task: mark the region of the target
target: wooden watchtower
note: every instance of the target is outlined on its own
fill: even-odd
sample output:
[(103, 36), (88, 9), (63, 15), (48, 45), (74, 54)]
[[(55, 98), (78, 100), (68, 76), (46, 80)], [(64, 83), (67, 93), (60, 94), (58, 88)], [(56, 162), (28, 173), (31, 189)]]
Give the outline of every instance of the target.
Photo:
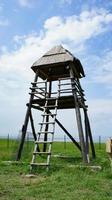
[[(80, 78), (83, 78), (85, 76), (83, 68), (80, 61), (72, 55), (69, 51), (65, 49), (61, 45), (53, 48), (44, 55), (31, 66), (31, 67), (35, 74), (35, 78), (31, 85), (30, 99), (27, 105), (27, 110), (24, 122), (22, 129), (22, 134), (16, 160), (20, 160), (26, 134), (29, 121), (30, 121), (33, 135), (35, 143), (34, 144), (34, 150), (31, 165), (31, 167), (36, 166), (49, 166), (50, 162), (51, 154), (51, 150), (54, 137), (55, 127), (56, 122), (62, 129), (70, 138), (77, 147), (81, 153), (84, 162), (87, 163), (89, 162), (89, 145), (91, 148), (92, 158), (95, 158), (95, 152), (89, 120), (87, 112), (87, 107), (84, 92), (80, 84)], [(57, 109), (75, 109), (76, 115), (76, 120), (78, 129), (79, 139), (79, 144), (74, 138), (65, 128), (59, 121), (57, 118)], [(34, 120), (32, 114), (32, 109), (42, 110), (42, 120), (39, 124), (40, 128), (37, 133), (36, 129), (35, 131)], [(38, 163), (37, 157), (42, 154), (46, 155), (47, 160), (46, 163)], [(58, 86), (55, 92), (51, 84), (55, 81)], [(84, 122), (82, 121), (81, 116), (81, 109), (83, 110), (84, 116)], [(85, 127), (83, 131), (83, 122)], [(38, 78), (42, 78), (40, 82)]]

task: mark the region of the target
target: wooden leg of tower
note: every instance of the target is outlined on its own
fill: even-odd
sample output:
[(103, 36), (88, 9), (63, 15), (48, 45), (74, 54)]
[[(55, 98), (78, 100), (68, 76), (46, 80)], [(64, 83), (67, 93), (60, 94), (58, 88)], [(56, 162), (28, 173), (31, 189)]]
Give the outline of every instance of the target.
[(86, 111), (84, 108), (84, 116), (85, 130), (86, 144), (86, 150), (88, 162), (89, 162), (89, 133), (87, 120)]
[(87, 158), (86, 147), (84, 139), (83, 128), (82, 129), (81, 115), (80, 110), (77, 106), (75, 110), (76, 110), (76, 116), (78, 128), (80, 142), (82, 155), (83, 159), (83, 160), (86, 164), (88, 162)]
[(82, 155), (83, 159), (83, 162), (86, 163), (88, 162), (86, 150), (86, 146), (85, 144), (83, 130), (81, 116), (80, 110), (78, 102), (78, 98), (76, 92), (74, 88), (75, 87), (74, 80), (74, 75), (72, 69), (70, 70), (70, 74), (72, 86), (73, 89), (72, 90), (74, 98), (75, 105), (76, 117), (78, 129), (80, 142)]
[(20, 160), (23, 148), (23, 147), (25, 140), (27, 128), (28, 122), (29, 121), (30, 111), (28, 107), (25, 119), (25, 122), (22, 128), (22, 134), (19, 147), (16, 158), (17, 161)]
[(87, 111), (85, 111), (85, 114), (87, 122), (88, 135), (90, 140), (90, 142), (92, 153), (92, 158), (95, 159), (96, 157), (94, 144), (92, 136), (90, 124), (88, 116)]
[(32, 112), (30, 110), (30, 118), (31, 126), (33, 135), (35, 142), (37, 140), (37, 136), (35, 132), (34, 122), (33, 121)]
[[(20, 160), (23, 148), (25, 140), (27, 128), (29, 120), (31, 109), (32, 101), (34, 97), (34, 95), (31, 95), (30, 98), (29, 103), (26, 114), (24, 122), (22, 129), (22, 134), (19, 147), (17, 153), (16, 159), (17, 161)], [(37, 82), (38, 76), (38, 70), (35, 76), (34, 82)]]
[[(30, 110), (30, 119), (32, 131), (33, 136), (35, 141), (37, 140), (37, 136), (35, 130), (33, 119), (32, 112)], [(37, 146), (37, 151), (40, 152), (39, 146)]]

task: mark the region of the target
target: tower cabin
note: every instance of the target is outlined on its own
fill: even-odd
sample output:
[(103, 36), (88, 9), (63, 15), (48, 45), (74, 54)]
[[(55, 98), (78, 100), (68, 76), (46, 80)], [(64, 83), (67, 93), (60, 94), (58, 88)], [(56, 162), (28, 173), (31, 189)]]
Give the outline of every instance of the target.
[[(31, 167), (32, 168), (35, 166), (44, 166), (49, 167), (50, 163), (52, 146), (55, 130), (55, 124), (57, 123), (68, 136), (77, 147), (81, 153), (82, 157), (84, 163), (88, 163), (90, 161), (89, 156), (89, 145), (91, 148), (92, 158), (95, 158), (95, 152), (93, 140), (90, 125), (87, 111), (88, 107), (85, 102), (86, 102), (84, 91), (81, 86), (80, 81), (81, 78), (85, 77), (84, 70), (81, 63), (79, 59), (75, 58), (71, 53), (60, 45), (54, 47), (45, 54), (38, 60), (33, 64), (31, 68), (35, 74), (34, 82), (31, 83), (30, 94), (30, 99), (27, 105), (27, 110), (23, 126), (22, 127), (22, 134), (16, 160), (20, 160), (26, 134), (29, 121), (30, 121), (33, 135), (34, 139), (34, 150), (32, 158)], [(76, 117), (76, 121), (78, 130), (79, 138), (79, 144), (75, 139), (66, 129), (63, 124), (61, 124), (57, 118), (57, 109), (75, 109)], [(34, 121), (32, 114), (32, 109), (34, 109), (42, 111), (42, 121), (39, 123), (40, 127), (39, 131), (35, 130)], [(46, 163), (39, 163), (37, 158), (42, 154), (46, 155)], [(84, 122), (82, 121), (81, 114), (81, 109), (83, 110), (84, 116)], [(52, 86), (55, 81), (56, 87), (56, 91)], [(50, 140), (48, 139), (50, 134)], [(83, 126), (85, 127), (83, 131)]]

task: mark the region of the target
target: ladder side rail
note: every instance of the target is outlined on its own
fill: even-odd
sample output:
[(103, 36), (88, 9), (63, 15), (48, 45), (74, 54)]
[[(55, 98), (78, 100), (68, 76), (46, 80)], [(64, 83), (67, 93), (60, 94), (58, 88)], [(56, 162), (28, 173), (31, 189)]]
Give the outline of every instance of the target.
[[(43, 128), (43, 124), (45, 119), (45, 115), (44, 116), (43, 114), (42, 119), (43, 117), (42, 122), (40, 125), (40, 129), (39, 132), (41, 133)], [(46, 108), (44, 106), (43, 113), (45, 114), (46, 113)], [(40, 134), (38, 134), (38, 142), (40, 138)], [(48, 101), (47, 102), (46, 100), (45, 105), (47, 105)]]
[[(60, 84), (58, 86), (59, 88), (58, 87), (57, 97), (55, 101), (55, 108), (54, 112), (55, 114), (53, 118), (55, 123), (56, 121), (57, 110), (58, 104), (58, 99), (60, 95)], [(53, 128), (53, 132), (51, 141), (53, 142), (54, 138), (55, 128), (55, 124), (54, 122)], [(47, 158), (47, 163), (49, 167), (50, 160), (51, 158), (51, 154), (49, 154)], [(48, 152), (51, 152), (52, 148), (52, 144), (50, 144), (48, 150)], [(47, 166), (47, 172), (49, 168)], [(59, 84), (60, 82), (60, 81), (59, 79)]]
[[(40, 129), (37, 135), (37, 139), (35, 143), (34, 149), (34, 153), (33, 154), (31, 163), (35, 163), (36, 156), (35, 151), (36, 153), (39, 148), (39, 146), (37, 142), (38, 141), (40, 140), (41, 133), (43, 128), (43, 124), (41, 124), (40, 127)], [(45, 116), (43, 116), (42, 122), (44, 122)], [(46, 110), (45, 107), (43, 111), (45, 114)], [(47, 104), (47, 100), (46, 103), (44, 104)]]
[[(52, 86), (52, 82), (51, 81), (49, 82), (48, 93), (46, 89), (46, 98), (48, 96), (49, 99), (51, 96)], [(44, 144), (43, 147), (43, 151), (46, 152), (47, 146), (47, 144)], [(47, 102), (45, 106), (46, 112), (48, 115), (48, 108), (46, 108), (48, 104), (48, 100), (45, 101)], [(45, 131), (48, 131), (49, 127), (49, 124), (46, 124), (45, 129)], [(44, 141), (47, 141), (48, 137), (46, 133), (44, 136)], [(49, 116), (46, 116), (46, 122), (49, 122)]]
[[(56, 107), (55, 108), (54, 114), (55, 113), (53, 120), (54, 118), (54, 122), (56, 122), (57, 109), (58, 103), (58, 98), (60, 94), (60, 92), (58, 89), (58, 93), (55, 104)], [(49, 165), (51, 157), (51, 154), (49, 154), (47, 158), (47, 164)], [(52, 150), (52, 144), (50, 144), (48, 150), (48, 152), (51, 152)], [(52, 134), (52, 138), (51, 140), (53, 143), (54, 138), (54, 134)], [(54, 123), (53, 129), (53, 133), (55, 133), (55, 125)], [(47, 166), (47, 172), (49, 168)]]

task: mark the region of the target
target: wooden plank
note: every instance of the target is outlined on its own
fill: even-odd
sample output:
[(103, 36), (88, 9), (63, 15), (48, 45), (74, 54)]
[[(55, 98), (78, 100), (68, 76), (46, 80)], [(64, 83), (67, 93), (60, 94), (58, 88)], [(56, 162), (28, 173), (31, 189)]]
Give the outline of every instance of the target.
[(45, 167), (50, 165), (46, 163), (32, 163), (29, 165), (34, 166), (45, 166)]
[[(74, 96), (72, 95), (68, 95), (70, 96), (63, 96), (59, 97), (58, 102), (58, 109), (70, 109), (75, 107), (74, 100)], [(45, 104), (46, 99), (44, 98), (42, 99), (34, 99), (32, 102), (32, 108), (34, 104), (35, 107), (36, 104), (40, 106), (44, 106)], [(80, 98), (78, 98), (80, 108), (84, 108), (82, 107), (87, 108), (87, 106), (85, 107), (84, 105), (80, 100)], [(54, 105), (55, 98), (54, 100), (52, 97), (51, 101), (49, 98), (49, 102), (48, 105)], [(52, 107), (51, 109), (53, 109)]]

